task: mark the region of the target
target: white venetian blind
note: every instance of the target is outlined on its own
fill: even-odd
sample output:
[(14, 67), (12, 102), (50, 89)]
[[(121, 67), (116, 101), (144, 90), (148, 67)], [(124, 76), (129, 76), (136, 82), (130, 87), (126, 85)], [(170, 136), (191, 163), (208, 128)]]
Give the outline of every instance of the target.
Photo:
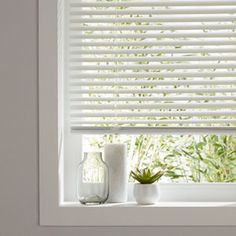
[(68, 8), (67, 33), (66, 47), (68, 58), (67, 68), (69, 94), (68, 101), (70, 112), (70, 125), (72, 129), (83, 130), (118, 130), (146, 128), (169, 127), (231, 127), (236, 125), (236, 0), (103, 0), (70, 0)]

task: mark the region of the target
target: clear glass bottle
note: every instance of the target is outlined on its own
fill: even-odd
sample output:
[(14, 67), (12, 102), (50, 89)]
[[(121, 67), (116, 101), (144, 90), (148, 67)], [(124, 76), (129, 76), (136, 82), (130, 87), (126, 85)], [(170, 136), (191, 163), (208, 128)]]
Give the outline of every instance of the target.
[(109, 193), (108, 168), (107, 164), (103, 161), (101, 152), (85, 152), (83, 161), (79, 164), (77, 172), (77, 196), (81, 204), (101, 204), (105, 202), (108, 198)]

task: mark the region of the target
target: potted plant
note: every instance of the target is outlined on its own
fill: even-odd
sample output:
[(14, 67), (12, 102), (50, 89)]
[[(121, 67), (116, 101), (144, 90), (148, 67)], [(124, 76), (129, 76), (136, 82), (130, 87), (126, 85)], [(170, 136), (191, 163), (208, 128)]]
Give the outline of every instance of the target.
[(142, 170), (136, 169), (136, 171), (131, 171), (130, 176), (135, 180), (139, 182), (134, 185), (134, 197), (137, 203), (140, 204), (153, 204), (157, 202), (159, 196), (158, 191), (158, 185), (154, 183), (156, 182), (162, 177), (164, 173), (163, 171), (159, 171), (155, 173), (154, 173), (148, 168), (146, 168)]

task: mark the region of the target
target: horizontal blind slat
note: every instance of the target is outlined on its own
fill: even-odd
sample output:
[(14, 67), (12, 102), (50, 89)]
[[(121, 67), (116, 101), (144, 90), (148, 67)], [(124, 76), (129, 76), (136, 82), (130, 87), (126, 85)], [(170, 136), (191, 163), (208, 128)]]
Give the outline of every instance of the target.
[(160, 78), (167, 77), (165, 78), (188, 77), (216, 77), (232, 77), (236, 76), (236, 71), (232, 71), (214, 72), (202, 72), (196, 71), (198, 72), (149, 72), (143, 73), (139, 72), (127, 73), (129, 72), (117, 73), (105, 73), (98, 75), (100, 74), (94, 73), (75, 73), (70, 75), (70, 78), (96, 79), (107, 78), (118, 78), (122, 79), (127, 78)]
[(118, 2), (120, 1), (108, 2), (74, 2), (72, 1), (70, 5), (72, 7), (133, 7), (140, 7), (161, 6), (217, 6), (215, 5), (221, 6), (221, 5), (225, 6), (230, 5), (234, 6), (236, 5), (236, 1), (234, 0), (183, 0), (172, 0), (164, 1), (160, 0), (157, 0), (153, 1), (126, 1)]
[(236, 25), (231, 23), (232, 24), (228, 24), (226, 21), (225, 24), (212, 23), (204, 24), (200, 23), (202, 22), (195, 23), (197, 22), (193, 23), (185, 22), (185, 24), (175, 23), (168, 24), (162, 25), (136, 25), (116, 26), (116, 27), (108, 25), (98, 25), (94, 26), (90, 25), (86, 26), (77, 26), (74, 24), (70, 24), (69, 30), (73, 32), (73, 31), (77, 31), (81, 32), (86, 31), (90, 32), (93, 31), (133, 31), (145, 30), (149, 31), (168, 30), (188, 30), (186, 31), (192, 30), (190, 31), (197, 30), (232, 30), (236, 29)]
[(182, 120), (136, 120), (132, 119), (128, 121), (120, 120), (114, 121), (116, 120), (99, 121), (101, 120), (96, 121), (92, 120), (80, 120), (76, 119), (72, 121), (72, 123), (74, 126), (82, 124), (107, 124), (105, 123), (114, 124), (127, 124), (125, 125), (132, 124), (198, 124), (196, 123), (203, 124), (222, 123), (236, 123), (236, 119), (200, 119)]
[(109, 57), (100, 57), (102, 56), (96, 57), (70, 57), (71, 66), (73, 63), (80, 62), (91, 62), (95, 63), (100, 62), (142, 62), (140, 61), (149, 62), (170, 62), (175, 61), (173, 62), (182, 61), (236, 61), (236, 55), (221, 55), (217, 56), (168, 56), (164, 56), (154, 57), (148, 56), (150, 57), (135, 56), (137, 57), (132, 56), (119, 58)]
[(121, 65), (108, 66), (110, 65), (103, 66), (99, 65), (95, 66), (84, 65), (78, 66), (70, 66), (71, 71), (85, 71), (89, 70), (89, 71), (93, 70), (97, 71), (106, 70), (149, 70), (168, 69), (174, 69), (172, 70), (181, 69), (219, 69), (236, 68), (236, 63), (211, 63), (205, 64), (207, 63), (201, 64), (196, 64), (198, 63), (192, 64), (177, 64), (171, 63), (173, 64), (167, 64), (147, 65), (127, 65), (129, 66), (124, 65), (120, 66)]
[(209, 96), (203, 95), (199, 96), (193, 95), (195, 96), (178, 96), (158, 97), (153, 96), (151, 97), (136, 97), (132, 96), (112, 97), (106, 96), (108, 97), (71, 97), (70, 99), (71, 103), (76, 102), (126, 102), (144, 102), (149, 101), (153, 102), (168, 101), (172, 102), (181, 101), (188, 101), (186, 102), (193, 101), (203, 101), (201, 102), (210, 101), (231, 101), (236, 100), (236, 95), (224, 96)]
[(228, 15), (226, 16), (218, 14), (220, 15), (216, 16), (218, 15), (200, 16), (202, 17), (196, 16), (187, 16), (183, 18), (184, 17), (178, 16), (170, 16), (166, 17), (162, 16), (134, 18), (127, 17), (117, 18), (101, 18), (97, 17), (89, 18), (77, 18), (79, 19), (74, 18), (69, 21), (72, 23), (97, 23), (95, 24), (101, 23), (105, 23), (109, 24), (114, 23), (132, 23), (153, 22), (159, 22), (157, 23), (164, 22), (214, 22), (229, 22), (234, 21), (236, 20), (236, 16), (232, 15)]
[[(75, 35), (71, 36), (72, 39), (77, 39), (75, 38), (82, 39), (128, 39), (135, 39), (139, 38), (148, 39), (153, 38), (157, 39), (164, 38), (174, 38), (172, 39), (188, 37), (191, 38), (221, 38), (236, 37), (236, 32), (219, 32), (215, 33), (208, 32), (203, 33), (199, 32), (183, 33), (178, 33), (180, 32), (174, 33), (127, 33), (119, 34), (112, 32), (113, 33), (87, 35), (89, 34)], [(79, 41), (78, 43), (73, 42), (69, 45), (75, 46), (80, 45)], [(214, 40), (207, 40), (208, 43), (213, 42), (214, 44)], [(226, 42), (230, 40), (225, 40)], [(197, 42), (199, 41), (194, 40)]]
[(225, 127), (222, 125), (218, 126), (206, 125), (203, 123), (201, 126), (197, 127), (190, 126), (184, 127), (183, 126), (179, 127), (172, 127), (162, 126), (156, 127), (158, 126), (152, 127), (147, 126), (135, 127), (129, 127), (131, 126), (124, 127), (115, 125), (115, 126), (104, 127), (104, 126), (100, 127), (82, 126), (78, 127), (74, 126), (70, 127), (72, 132), (77, 132), (85, 134), (105, 134), (103, 133), (110, 134), (139, 134), (137, 135), (144, 134), (151, 134), (149, 135), (158, 134), (191, 134), (197, 134), (201, 135), (212, 134), (219, 134), (223, 135), (228, 134), (234, 135), (236, 131), (235, 127)]
[(106, 50), (100, 49), (95, 49), (85, 50), (87, 49), (81, 50), (70, 50), (70, 54), (73, 55), (86, 55), (91, 54), (89, 55), (109, 54), (128, 54), (126, 55), (135, 54), (160, 54), (158, 53), (174, 54), (187, 53), (185, 54), (198, 53), (236, 53), (236, 48), (234, 47), (226, 47), (222, 48), (218, 46), (219, 47), (203, 48), (192, 48), (186, 49), (178, 48), (170, 49), (166, 48), (152, 49), (116, 49), (104, 49)]
[(131, 105), (127, 104), (121, 105), (117, 104), (111, 105), (110, 104), (106, 105), (97, 104), (93, 105), (89, 104), (84, 104), (71, 105), (71, 107), (74, 111), (82, 109), (85, 110), (128, 110), (126, 109), (131, 110), (129, 109), (135, 110), (139, 109), (146, 110), (150, 109), (151, 110), (156, 109), (154, 110), (165, 109), (218, 109), (218, 110), (230, 108), (235, 108), (236, 106), (236, 102), (219, 103), (215, 102), (217, 103), (203, 103), (201, 104), (197, 103), (193, 104), (181, 103), (170, 104), (166, 103), (160, 104), (134, 104), (136, 105), (131, 104)]
[(236, 111), (189, 111), (191, 112), (183, 111), (179, 111), (171, 112), (173, 111), (165, 112), (121, 112), (117, 113), (111, 112), (102, 112), (100, 111), (96, 113), (94, 112), (75, 112), (71, 113), (71, 117), (128, 117), (168, 117), (181, 116), (183, 117), (187, 116), (194, 117), (199, 117), (206, 116), (204, 117), (219, 116), (236, 116)]
[(157, 46), (192, 46), (205, 45), (203, 46), (212, 45), (234, 45), (236, 44), (236, 40), (229, 39), (225, 40), (221, 39), (222, 40), (208, 40), (202, 39), (204, 40), (192, 40), (186, 41), (182, 40), (174, 41), (168, 40), (162, 41), (158, 41), (152, 42), (154, 41), (134, 42), (91, 42), (71, 43), (70, 46), (73, 47), (119, 47), (126, 46), (124, 47), (133, 46), (131, 47), (144, 46), (148, 47)]
[(188, 7), (187, 9), (186, 5), (184, 8), (180, 9), (136, 9), (128, 10), (124, 9), (120, 10), (113, 10), (109, 9), (105, 10), (97, 10), (92, 9), (90, 10), (80, 10), (80, 8), (76, 7), (72, 8), (70, 12), (71, 17), (72, 16), (77, 16), (90, 15), (88, 16), (100, 15), (102, 16), (107, 15), (111, 16), (112, 15), (133, 15), (131, 14), (140, 15), (146, 14), (151, 15), (158, 15), (162, 14), (166, 15), (173, 14), (182, 14), (180, 15), (187, 14), (209, 14), (230, 13), (235, 13), (236, 11), (236, 10), (235, 6), (229, 6), (227, 7), (223, 6), (217, 7), (213, 6), (209, 7), (194, 7), (196, 8)]
[(129, 93), (134, 94), (141, 93), (139, 94), (154, 93), (158, 94), (157, 93), (161, 94), (166, 93), (218, 93), (231, 93), (236, 92), (236, 88), (197, 88), (193, 89), (187, 88), (178, 88), (174, 89), (109, 89), (111, 90), (103, 89), (74, 89), (69, 92), (72, 94), (113, 94), (111, 93), (120, 94), (127, 94)]
[[(173, 85), (171, 86), (178, 85), (229, 85), (236, 84), (236, 79), (232, 79), (210, 80), (205, 80), (202, 79), (198, 80), (175, 80), (177, 81), (169, 80), (158, 80), (152, 81), (140, 80), (136, 80), (128, 81), (130, 80), (119, 81), (119, 86), (139, 86), (156, 85), (160, 86)], [(86, 81), (88, 80), (78, 81), (73, 80), (70, 82), (71, 86), (93, 86), (91, 85), (98, 86), (114, 86), (114, 81)]]

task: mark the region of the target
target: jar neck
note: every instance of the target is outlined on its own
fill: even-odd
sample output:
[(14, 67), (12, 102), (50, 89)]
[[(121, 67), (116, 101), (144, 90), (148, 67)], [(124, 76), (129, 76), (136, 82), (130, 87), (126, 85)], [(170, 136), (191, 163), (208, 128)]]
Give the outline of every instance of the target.
[(89, 160), (95, 160), (100, 161), (101, 160), (102, 162), (102, 152), (85, 152), (84, 155), (84, 161)]

